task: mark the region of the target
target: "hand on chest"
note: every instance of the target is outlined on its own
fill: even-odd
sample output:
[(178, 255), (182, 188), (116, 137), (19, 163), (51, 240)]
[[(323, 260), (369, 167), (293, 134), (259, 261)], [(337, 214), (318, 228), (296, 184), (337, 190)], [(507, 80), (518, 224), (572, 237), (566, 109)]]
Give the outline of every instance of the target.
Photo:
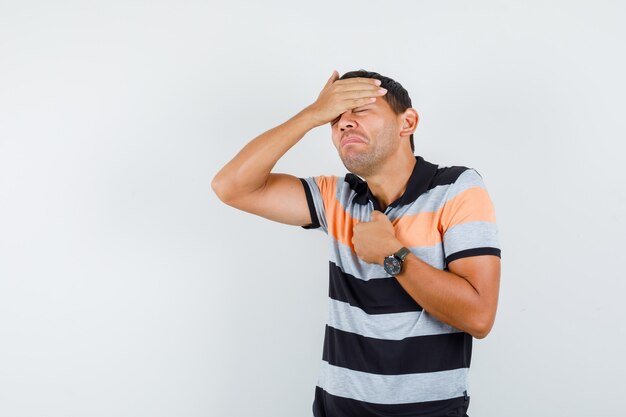
[(387, 216), (383, 213), (375, 210), (371, 213), (371, 217), (370, 221), (362, 221), (355, 224), (352, 229), (352, 245), (357, 256), (366, 262), (373, 263), (382, 264), (385, 257), (397, 251), (402, 245), (397, 238), (394, 226)]

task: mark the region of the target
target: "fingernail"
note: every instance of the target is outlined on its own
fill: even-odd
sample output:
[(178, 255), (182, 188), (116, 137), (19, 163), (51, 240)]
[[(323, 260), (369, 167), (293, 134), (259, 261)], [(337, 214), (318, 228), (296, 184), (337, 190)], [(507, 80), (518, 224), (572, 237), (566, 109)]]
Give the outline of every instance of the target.
[(387, 92), (387, 90), (383, 88), (381, 88), (377, 91), (380, 93), (384, 93), (383, 94)]
[(382, 81), (381, 83), (381, 80), (377, 79), (374, 80), (376, 81), (374, 81), (376, 85), (379, 85), (377, 86), (381, 85)]

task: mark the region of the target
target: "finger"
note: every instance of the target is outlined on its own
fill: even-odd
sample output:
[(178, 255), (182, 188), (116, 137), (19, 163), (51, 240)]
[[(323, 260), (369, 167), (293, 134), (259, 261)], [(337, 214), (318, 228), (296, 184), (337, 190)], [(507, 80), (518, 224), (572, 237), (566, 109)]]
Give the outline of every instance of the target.
[(376, 91), (382, 87), (369, 83), (352, 83), (350, 84), (336, 84), (333, 86), (336, 93), (342, 92), (355, 91)]
[(354, 93), (349, 95), (355, 96), (356, 94), (356, 98), (339, 97), (340, 100), (338, 110), (339, 116), (331, 122), (331, 125), (340, 118), (341, 114), (346, 111), (350, 110), (376, 102), (377, 98), (387, 93), (378, 92), (374, 95), (370, 94), (358, 94)]
[(365, 89), (376, 88), (380, 87), (380, 81), (373, 78), (349, 78), (341, 80), (337, 80), (334, 85), (335, 90), (352, 90), (361, 88)]
[(327, 81), (324, 87), (325, 88), (333, 84), (339, 77), (338, 71), (334, 70), (333, 69), (333, 73), (332, 73), (330, 78)]
[(361, 83), (372, 84), (377, 86), (381, 86), (381, 81), (377, 79), (373, 78), (357, 77), (353, 78), (349, 78), (343, 79), (338, 81), (339, 84), (346, 84)]
[(351, 110), (358, 107), (374, 103), (377, 99), (374, 97), (367, 97), (363, 98), (346, 100), (344, 101), (343, 106), (346, 110)]
[(379, 88), (375, 90), (363, 90), (345, 91), (340, 93), (336, 93), (337, 97), (341, 100), (354, 100), (364, 98), (368, 98), (372, 97), (374, 98), (378, 97), (383, 96), (387, 93), (387, 90)]

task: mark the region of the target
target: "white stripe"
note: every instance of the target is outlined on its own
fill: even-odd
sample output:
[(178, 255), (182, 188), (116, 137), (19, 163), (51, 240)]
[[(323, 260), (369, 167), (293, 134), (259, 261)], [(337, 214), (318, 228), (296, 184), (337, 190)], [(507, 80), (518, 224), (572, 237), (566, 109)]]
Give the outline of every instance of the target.
[(395, 375), (387, 375), (371, 374), (330, 365), (327, 361), (322, 361), (319, 378), (317, 385), (332, 395), (378, 404), (401, 404), (449, 399), (462, 396), (467, 389), (467, 368), (430, 373)]
[(386, 340), (400, 340), (410, 337), (456, 333), (460, 331), (438, 320), (425, 311), (370, 315), (361, 309), (345, 302), (329, 299), (329, 318), (328, 325), (336, 329), (368, 337)]

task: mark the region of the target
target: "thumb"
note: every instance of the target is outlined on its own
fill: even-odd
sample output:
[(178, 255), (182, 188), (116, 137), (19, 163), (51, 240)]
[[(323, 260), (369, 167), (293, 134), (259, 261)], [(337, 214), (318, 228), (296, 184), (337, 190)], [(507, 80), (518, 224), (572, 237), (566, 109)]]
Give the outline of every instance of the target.
[(371, 216), (371, 221), (379, 220), (380, 216), (384, 216), (385, 215), (381, 212), (377, 210), (373, 210)]
[(331, 76), (327, 81), (324, 87), (325, 88), (333, 84), (333, 82), (337, 80), (339, 77), (338, 71), (334, 70)]

